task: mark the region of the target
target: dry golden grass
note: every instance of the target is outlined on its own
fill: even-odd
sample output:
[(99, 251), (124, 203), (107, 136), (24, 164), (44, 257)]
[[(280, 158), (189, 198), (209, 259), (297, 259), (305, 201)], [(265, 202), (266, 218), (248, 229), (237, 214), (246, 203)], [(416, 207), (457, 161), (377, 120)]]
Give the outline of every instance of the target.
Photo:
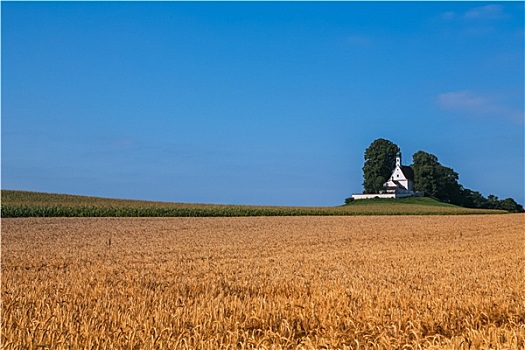
[(525, 297), (524, 214), (478, 216), (316, 217), (174, 218), (76, 218), (2, 219), (2, 308), (1, 333), (2, 349), (317, 349), (520, 349), (525, 348)]

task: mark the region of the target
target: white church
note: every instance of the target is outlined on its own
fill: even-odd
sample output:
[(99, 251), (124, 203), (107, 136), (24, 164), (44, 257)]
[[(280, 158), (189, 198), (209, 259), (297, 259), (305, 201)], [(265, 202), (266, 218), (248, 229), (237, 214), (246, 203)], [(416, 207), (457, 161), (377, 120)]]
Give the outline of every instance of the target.
[(389, 179), (383, 186), (385, 190), (380, 193), (374, 194), (353, 194), (352, 197), (355, 200), (360, 199), (383, 198), (399, 198), (415, 196), (422, 196), (424, 193), (416, 192), (414, 190), (414, 173), (412, 167), (402, 165), (401, 157), (401, 153), (399, 152), (396, 157), (396, 165)]

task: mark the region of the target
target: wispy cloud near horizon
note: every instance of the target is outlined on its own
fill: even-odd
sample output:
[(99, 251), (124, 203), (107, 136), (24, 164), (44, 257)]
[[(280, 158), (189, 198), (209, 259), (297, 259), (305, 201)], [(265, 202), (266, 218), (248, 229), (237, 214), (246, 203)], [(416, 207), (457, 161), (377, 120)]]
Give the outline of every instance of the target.
[(505, 14), (503, 10), (503, 6), (498, 4), (491, 4), (483, 6), (472, 8), (465, 13), (464, 16), (465, 19), (488, 20), (494, 20), (504, 18)]
[(351, 35), (346, 38), (347, 45), (348, 44), (354, 46), (369, 46), (372, 42), (372, 41), (371, 37), (365, 35), (361, 35), (355, 34), (356, 35)]
[(490, 104), (490, 99), (477, 94), (470, 90), (462, 90), (460, 91), (456, 91), (443, 93), (438, 96), (438, 101), (440, 106), (446, 109), (458, 110), (474, 112), (479, 112), (481, 111)]
[(524, 124), (524, 117), (523, 110), (519, 110), (501, 103), (500, 99), (495, 96), (489, 96), (480, 94), (470, 90), (461, 90), (442, 93), (437, 96), (437, 104), (442, 110), (470, 115), (471, 116), (480, 118), (491, 117), (499, 117), (520, 124)]
[(505, 10), (504, 6), (499, 4), (489, 4), (482, 6), (474, 7), (462, 12), (448, 11), (444, 12), (440, 15), (440, 19), (445, 22), (458, 24), (463, 27), (462, 35), (467, 37), (478, 36), (494, 33), (497, 27), (497, 23), (509, 18), (510, 16)]
[(459, 13), (452, 11), (448, 11), (441, 14), (441, 18), (445, 20), (454, 20), (458, 19), (471, 21), (478, 20), (498, 20), (506, 17), (503, 6), (498, 4), (490, 4), (486, 5), (472, 8), (464, 12)]

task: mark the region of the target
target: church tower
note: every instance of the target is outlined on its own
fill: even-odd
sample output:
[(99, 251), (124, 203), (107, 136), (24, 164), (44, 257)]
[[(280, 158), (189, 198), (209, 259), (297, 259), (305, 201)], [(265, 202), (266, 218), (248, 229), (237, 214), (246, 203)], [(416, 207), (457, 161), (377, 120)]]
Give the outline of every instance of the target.
[(398, 152), (396, 156), (396, 167), (401, 167), (401, 152)]

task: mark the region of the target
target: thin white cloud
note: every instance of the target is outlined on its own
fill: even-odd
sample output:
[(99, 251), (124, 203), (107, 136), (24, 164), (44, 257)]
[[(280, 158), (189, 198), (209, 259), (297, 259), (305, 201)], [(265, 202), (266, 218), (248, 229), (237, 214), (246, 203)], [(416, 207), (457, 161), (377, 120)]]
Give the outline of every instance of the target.
[(442, 19), (447, 20), (452, 20), (456, 18), (457, 17), (457, 13), (452, 11), (450, 11), (443, 13), (441, 16)]
[(438, 95), (437, 100), (438, 106), (443, 110), (467, 115), (480, 118), (489, 117), (494, 117), (503, 118), (520, 124), (524, 124), (524, 115), (523, 111), (506, 105), (501, 103), (500, 99), (494, 96), (488, 96), (477, 93), (470, 90), (458, 91), (446, 92)]
[(448, 11), (441, 14), (441, 18), (444, 20), (465, 20), (469, 21), (490, 20), (498, 20), (506, 17), (503, 6), (498, 4), (491, 4), (483, 6), (472, 8), (464, 12), (459, 13), (452, 11)]
[(116, 149), (122, 149), (126, 150), (134, 148), (137, 144), (136, 140), (132, 138), (126, 137), (115, 137), (111, 142), (112, 146)]
[(463, 111), (478, 112), (483, 110), (486, 106), (490, 104), (488, 99), (484, 97), (477, 95), (471, 91), (467, 90), (463, 90), (465, 91), (460, 91), (443, 93), (438, 96), (438, 103), (442, 108), (450, 110), (458, 110)]
[(494, 33), (496, 29), (494, 26), (500, 21), (509, 17), (509, 16), (505, 11), (503, 6), (499, 4), (489, 4), (484, 6), (474, 7), (462, 12), (448, 11), (440, 14), (441, 21), (451, 24), (455, 24), (459, 25), (461, 35), (465, 37), (482, 36), (489, 34)]
[(474, 20), (492, 20), (504, 18), (505, 16), (503, 9), (503, 6), (495, 4), (490, 4), (484, 6), (473, 8), (464, 13), (464, 18)]
[(346, 41), (347, 43), (353, 46), (367, 46), (371, 44), (371, 38), (367, 36), (363, 35), (352, 35), (348, 37), (347, 36)]

